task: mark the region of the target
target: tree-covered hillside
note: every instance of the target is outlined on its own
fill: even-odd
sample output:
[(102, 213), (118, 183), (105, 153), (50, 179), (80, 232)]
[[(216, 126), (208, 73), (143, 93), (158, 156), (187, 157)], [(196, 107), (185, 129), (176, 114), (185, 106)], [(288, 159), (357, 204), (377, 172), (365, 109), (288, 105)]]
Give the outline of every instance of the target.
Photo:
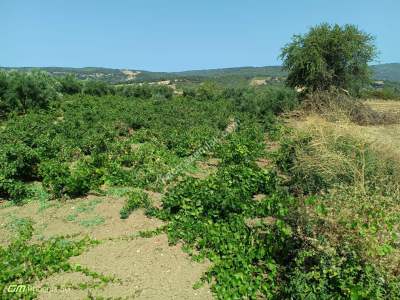
[[(28, 67), (16, 68), (0, 67), (0, 69), (11, 70), (29, 71), (36, 70), (43, 70), (55, 76), (64, 76), (68, 74), (73, 74), (79, 79), (92, 79), (99, 80), (111, 83), (136, 82), (149, 82), (179, 79), (194, 82), (199, 82), (207, 80), (215, 80), (224, 83), (234, 82), (236, 83), (241, 81), (259, 77), (266, 78), (266, 77), (279, 78), (286, 77), (286, 72), (279, 66), (267, 66), (263, 67), (243, 67), (199, 70), (193, 70), (178, 72), (155, 72), (139, 70), (132, 70), (91, 67), (79, 68), (49, 67)], [(374, 75), (374, 80), (400, 81), (400, 63), (395, 63), (391, 64), (382, 64), (371, 66), (372, 71)]]
[(389, 64), (385, 64), (375, 65), (371, 67), (373, 71), (375, 79), (380, 80), (396, 81), (400, 81), (400, 63), (391, 63)]

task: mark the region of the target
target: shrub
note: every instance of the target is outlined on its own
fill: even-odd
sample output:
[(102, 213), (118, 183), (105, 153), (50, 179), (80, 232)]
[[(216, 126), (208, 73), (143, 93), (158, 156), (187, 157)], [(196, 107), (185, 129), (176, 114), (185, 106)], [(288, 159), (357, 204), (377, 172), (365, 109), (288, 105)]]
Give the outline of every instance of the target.
[(149, 208), (150, 206), (150, 201), (147, 194), (141, 190), (134, 190), (128, 194), (128, 198), (123, 206), (120, 211), (120, 218), (123, 219), (127, 219), (132, 212), (136, 209), (141, 208)]
[(16, 72), (11, 72), (4, 74), (2, 71), (0, 78), (0, 105), (5, 113), (15, 112), (18, 113), (25, 113), (27, 110), (35, 108), (47, 108), (51, 102), (57, 99), (59, 95), (57, 91), (58, 89), (58, 82), (44, 72), (32, 72), (28, 73)]
[(64, 94), (69, 94), (69, 95), (81, 93), (83, 86), (81, 82), (73, 75), (70, 74), (63, 77), (57, 79), (60, 83), (60, 92)]
[[(169, 221), (167, 229), (169, 240), (173, 243), (180, 241), (185, 242), (185, 249), (199, 259), (206, 257), (212, 261), (213, 265), (205, 275), (203, 279), (213, 283), (211, 287), (217, 298), (223, 299), (227, 298), (231, 299), (265, 297), (276, 295), (280, 273), (280, 264), (291, 247), (290, 237), (292, 230), (284, 220), (291, 202), (290, 198), (278, 192), (276, 188), (275, 174), (263, 171), (254, 164), (249, 166), (234, 163), (220, 167), (216, 173), (205, 179), (186, 178), (170, 189), (163, 199), (163, 210), (157, 214), (161, 217)], [(262, 192), (268, 196), (262, 201), (254, 201), (253, 196)], [(260, 219), (260, 225), (252, 227), (247, 220)]]
[(141, 85), (125, 85), (116, 88), (116, 94), (119, 95), (126, 97), (140, 98), (143, 99), (150, 99), (152, 96), (152, 91), (150, 86), (148, 85), (143, 84)]
[(151, 91), (153, 100), (168, 100), (172, 99), (173, 95), (173, 89), (167, 86), (163, 85), (154, 85), (156, 86), (152, 86)]
[(382, 88), (372, 88), (364, 90), (361, 93), (361, 97), (364, 98), (372, 98), (388, 100), (400, 100), (400, 89), (398, 86), (394, 87), (389, 86), (385, 86)]
[(98, 81), (90, 80), (84, 83), (83, 89), (83, 93), (88, 95), (95, 96), (102, 96), (110, 94), (113, 94), (114, 91), (112, 87), (106, 83), (102, 81)]
[(94, 161), (79, 161), (74, 168), (70, 168), (67, 163), (63, 163), (58, 161), (48, 161), (40, 164), (40, 174), (42, 177), (42, 183), (55, 198), (60, 198), (65, 196), (74, 197), (84, 196), (91, 190), (102, 184), (103, 170), (95, 167)]
[(37, 166), (39, 159), (37, 152), (22, 143), (16, 143), (12, 144), (4, 144), (0, 146), (0, 196), (19, 203), (30, 194), (25, 182), (34, 180), (38, 178), (37, 170)]
[(37, 166), (39, 159), (37, 152), (31, 148), (22, 143), (16, 143), (12, 144), (4, 144), (0, 146), (0, 174), (8, 178), (13, 178), (23, 180), (31, 180), (37, 178)]
[(6, 178), (5, 177), (0, 175), (0, 197), (3, 197), (9, 199), (15, 203), (17, 204), (21, 203), (23, 199), (27, 198), (30, 194), (30, 192), (28, 188), (25, 183), (17, 180)]
[(189, 98), (201, 101), (214, 101), (222, 99), (222, 93), (223, 89), (218, 85), (214, 82), (210, 81), (206, 81), (206, 82), (200, 84), (198, 87), (194, 88), (188, 88), (184, 89), (183, 94), (183, 96)]
[(42, 183), (45, 188), (56, 198), (61, 198), (67, 191), (68, 180), (71, 175), (69, 168), (67, 164), (56, 161), (48, 161), (46, 162), (42, 162), (39, 167), (39, 173), (42, 178)]
[(264, 142), (263, 144), (264, 134), (261, 127), (248, 121), (250, 120), (243, 120), (237, 124), (237, 128), (235, 132), (227, 136), (225, 140), (220, 142), (216, 147), (215, 155), (219, 158), (221, 158), (223, 164), (252, 164), (256, 158), (261, 156), (264, 152)]
[(256, 116), (262, 120), (263, 119), (268, 118), (270, 114), (279, 114), (293, 110), (297, 106), (298, 102), (297, 96), (294, 90), (288, 88), (276, 87), (267, 87), (265, 88), (258, 88), (250, 89), (237, 98), (234, 98), (235, 106), (241, 111), (250, 113)]
[(398, 299), (400, 296), (400, 282), (395, 280), (387, 282), (374, 266), (367, 263), (360, 258), (356, 253), (351, 250), (344, 251), (343, 249), (338, 253), (326, 253), (310, 249), (301, 251), (297, 256), (293, 267), (289, 275), (289, 282), (284, 288), (285, 292), (283, 298), (304, 299)]
[(156, 84), (154, 85), (144, 84), (136, 85), (124, 85), (116, 88), (116, 94), (121, 96), (128, 97), (144, 99), (160, 100), (167, 99), (172, 99), (173, 95), (173, 89), (168, 86)]

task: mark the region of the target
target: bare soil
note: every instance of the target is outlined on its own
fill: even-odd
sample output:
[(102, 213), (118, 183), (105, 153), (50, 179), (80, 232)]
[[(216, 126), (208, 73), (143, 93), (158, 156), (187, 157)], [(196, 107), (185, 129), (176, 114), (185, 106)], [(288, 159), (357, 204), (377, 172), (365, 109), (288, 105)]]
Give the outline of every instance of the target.
[[(7, 245), (13, 236), (12, 224), (19, 218), (31, 218), (35, 223), (35, 240), (62, 235), (76, 234), (80, 237), (88, 236), (101, 242), (78, 257), (73, 257), (71, 261), (108, 276), (114, 276), (120, 281), (99, 286), (82, 289), (75, 288), (79, 284), (88, 284), (93, 283), (93, 279), (80, 273), (63, 273), (52, 276), (38, 283), (37, 287), (49, 287), (40, 289), (39, 299), (87, 299), (89, 293), (95, 297), (127, 299), (213, 299), (208, 286), (204, 286), (199, 289), (192, 288), (207, 268), (209, 264), (194, 262), (184, 253), (179, 245), (169, 245), (166, 235), (162, 234), (151, 238), (141, 238), (136, 235), (139, 231), (156, 229), (164, 224), (159, 220), (146, 217), (141, 210), (136, 211), (127, 220), (120, 220), (119, 211), (123, 204), (124, 198), (110, 197), (89, 196), (84, 198), (62, 202), (58, 201), (52, 201), (45, 203), (34, 201), (23, 206), (11, 206), (4, 202), (0, 204), (0, 245)], [(161, 194), (149, 192), (149, 196), (156, 202), (160, 202)]]

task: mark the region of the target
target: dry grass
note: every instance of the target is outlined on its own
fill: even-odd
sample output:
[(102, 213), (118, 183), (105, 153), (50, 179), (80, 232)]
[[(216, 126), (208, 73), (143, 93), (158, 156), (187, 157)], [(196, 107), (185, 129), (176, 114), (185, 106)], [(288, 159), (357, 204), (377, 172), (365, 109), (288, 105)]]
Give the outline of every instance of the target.
[(315, 113), (322, 116), (328, 120), (333, 121), (345, 121), (355, 123), (359, 125), (379, 125), (400, 124), (400, 110), (397, 101), (387, 101), (386, 103), (382, 103), (382, 101), (375, 101), (371, 100), (367, 102), (363, 102), (360, 100), (339, 92), (332, 91), (330, 92), (316, 92), (308, 96), (303, 102), (303, 112), (310, 113)]
[[(366, 259), (394, 276), (400, 276), (400, 124), (376, 125), (363, 126), (352, 122), (347, 110), (339, 105), (331, 111), (316, 113), (315, 110), (299, 113), (297, 118), (288, 119), (289, 126), (295, 129), (293, 133), (294, 137), (307, 135), (312, 138), (308, 148), (296, 147), (296, 168), (301, 169), (302, 174), (318, 174), (326, 180), (338, 184), (318, 197), (313, 205), (304, 205), (302, 213), (305, 219), (305, 224), (314, 224), (313, 229), (315, 240), (323, 235), (328, 242), (324, 245), (335, 245), (341, 247), (347, 243), (356, 244)], [(400, 112), (400, 102), (390, 101), (368, 101), (362, 104), (380, 113), (389, 113), (393, 115)], [(372, 160), (368, 158), (368, 152), (378, 159)], [(351, 151), (346, 151), (349, 146), (351, 140), (350, 147)], [(374, 170), (367, 174), (367, 169)], [(343, 141), (347, 141), (343, 146)]]
[(309, 132), (314, 136), (318, 136), (321, 140), (316, 143), (322, 147), (333, 143), (341, 137), (346, 136), (352, 137), (359, 141), (369, 145), (375, 151), (384, 157), (396, 160), (400, 162), (400, 124), (367, 126), (358, 125), (347, 120), (343, 120), (334, 122), (328, 120), (322, 116), (313, 113), (299, 119), (290, 119), (288, 124), (292, 127), (302, 132)]
[(364, 102), (364, 103), (369, 106), (373, 109), (377, 111), (384, 112), (389, 112), (400, 113), (400, 101), (387, 100), (383, 100), (371, 99)]

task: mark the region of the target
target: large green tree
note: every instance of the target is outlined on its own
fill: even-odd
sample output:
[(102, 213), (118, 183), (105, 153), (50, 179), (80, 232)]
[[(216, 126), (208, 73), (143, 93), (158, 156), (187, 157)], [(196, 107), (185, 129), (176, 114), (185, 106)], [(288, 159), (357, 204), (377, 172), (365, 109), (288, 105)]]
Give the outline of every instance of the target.
[(304, 87), (308, 91), (327, 90), (333, 87), (354, 91), (358, 91), (363, 85), (369, 81), (371, 76), (368, 63), (375, 59), (377, 52), (374, 43), (374, 37), (360, 30), (355, 25), (346, 25), (342, 26), (323, 23), (323, 24), (310, 28), (309, 32), (303, 35), (294, 35), (291, 42), (286, 45), (282, 50), (281, 57), (284, 69), (288, 71), (287, 84), (292, 87)]

